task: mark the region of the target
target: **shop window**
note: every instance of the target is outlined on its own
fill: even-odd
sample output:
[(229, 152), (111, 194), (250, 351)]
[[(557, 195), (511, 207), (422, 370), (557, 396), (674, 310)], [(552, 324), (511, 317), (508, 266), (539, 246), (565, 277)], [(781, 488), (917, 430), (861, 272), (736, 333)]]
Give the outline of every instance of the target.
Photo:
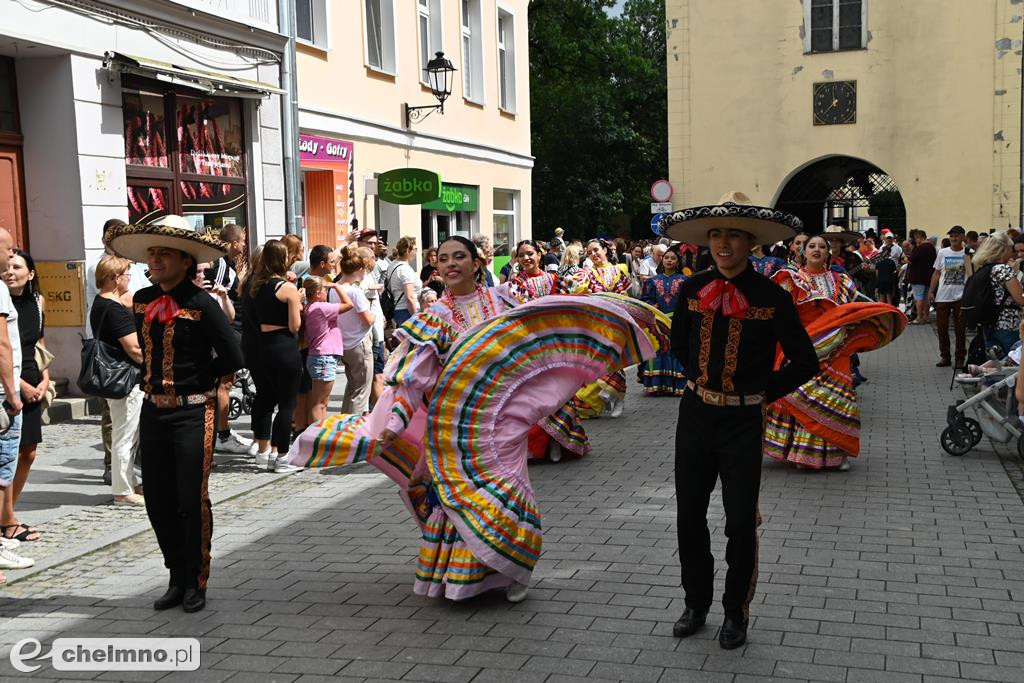
[(436, 52), (443, 52), (443, 20), (441, 8), (441, 0), (418, 0), (418, 25), (420, 56), (420, 67), (419, 78), (422, 83), (429, 84), (426, 70), (427, 64), (434, 57)]
[(126, 78), (122, 97), (126, 170), (128, 185), (127, 200), (131, 222), (144, 224), (169, 213), (183, 215), (199, 230), (217, 230), (227, 224), (248, 225), (245, 143), (242, 102), (238, 99), (200, 96), (190, 92), (173, 90), (155, 82)]
[(804, 0), (804, 18), (805, 26), (809, 26), (810, 30), (805, 32), (804, 45), (805, 52), (827, 52), (860, 49), (866, 46), (866, 0)]
[(176, 110), (177, 147), (179, 156), (179, 168), (182, 173), (239, 177), (243, 176), (242, 161), (242, 134), (240, 101), (218, 98), (197, 98), (178, 96)]
[(327, 0), (295, 0), (296, 18), (296, 34), (299, 40), (324, 50), (328, 50), (329, 44), (328, 37), (329, 33), (328, 28)]
[(483, 65), (481, 15), (480, 0), (462, 0), (462, 52), (464, 97), (478, 103), (483, 103), (484, 99), (483, 78)]
[(514, 191), (495, 189), (493, 193), (493, 236), (494, 252), (496, 256), (506, 256), (511, 254), (511, 247), (517, 240), (518, 215), (519, 203), (518, 192)]
[(515, 41), (514, 15), (499, 8), (497, 29), (499, 84), (499, 104), (502, 110), (515, 114), (516, 108)]
[(392, 75), (396, 74), (395, 28), (394, 7), (394, 0), (365, 0), (366, 44), (366, 65), (372, 68)]

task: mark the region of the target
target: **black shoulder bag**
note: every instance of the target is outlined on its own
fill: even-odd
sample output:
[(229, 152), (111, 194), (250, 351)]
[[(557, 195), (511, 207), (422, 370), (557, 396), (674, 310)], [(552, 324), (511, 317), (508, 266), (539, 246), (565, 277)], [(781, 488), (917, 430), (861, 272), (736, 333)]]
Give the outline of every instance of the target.
[[(86, 394), (111, 399), (125, 398), (139, 382), (141, 370), (129, 360), (123, 350), (106, 343), (95, 336), (91, 339), (84, 339), (81, 354), (81, 368), (78, 380), (79, 389)], [(109, 304), (101, 316), (96, 332), (102, 332), (106, 316), (109, 309)]]

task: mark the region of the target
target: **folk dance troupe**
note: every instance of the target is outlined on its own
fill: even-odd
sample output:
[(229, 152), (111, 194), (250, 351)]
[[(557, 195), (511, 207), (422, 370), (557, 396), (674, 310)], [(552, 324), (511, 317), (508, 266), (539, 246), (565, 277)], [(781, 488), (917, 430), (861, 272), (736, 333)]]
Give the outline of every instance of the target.
[[(625, 369), (640, 365), (644, 395), (679, 398), (675, 453), (675, 478), (680, 570), (686, 609), (673, 627), (675, 637), (691, 636), (703, 627), (713, 600), (714, 563), (706, 514), (717, 479), (721, 479), (728, 542), (720, 646), (729, 650), (745, 643), (758, 571), (758, 500), (763, 456), (808, 469), (845, 468), (859, 453), (859, 419), (850, 358), (892, 342), (907, 323), (898, 309), (862, 298), (849, 275), (830, 264), (829, 243), (819, 235), (796, 247), (793, 262), (766, 261), (757, 247), (794, 238), (802, 223), (790, 214), (753, 205), (744, 194), (732, 191), (715, 204), (668, 213), (657, 230), (676, 243), (664, 254), (659, 271), (637, 288), (628, 270), (609, 262), (609, 245), (599, 238), (586, 243), (587, 265), (560, 275), (542, 270), (540, 246), (526, 239), (515, 247), (518, 271), (502, 286), (485, 287), (484, 262), (474, 243), (456, 235), (438, 246), (436, 268), (445, 286), (438, 300), (400, 325), (384, 372), (387, 388), (369, 413), (330, 415), (309, 426), (292, 442), (286, 458), (294, 466), (320, 468), (367, 462), (391, 479), (421, 535), (413, 582), (415, 594), (459, 600), (500, 589), (512, 603), (524, 600), (542, 548), (542, 501), (536, 500), (527, 465), (531, 458), (579, 458), (592, 450), (581, 420), (621, 415), (626, 393)], [(147, 397), (140, 431), (145, 466), (162, 474), (147, 485), (146, 506), (169, 572), (168, 590), (153, 606), (161, 610), (183, 603), (189, 612), (204, 608), (213, 523), (207, 488), (212, 447), (214, 390), (218, 378), (242, 366), (242, 355), (222, 313), (190, 283), (189, 269), (224, 252), (225, 244), (182, 228), (126, 226), (111, 234), (107, 247), (166, 275), (135, 298), (136, 324), (144, 341), (142, 387)], [(699, 253), (712, 265), (698, 269)]]

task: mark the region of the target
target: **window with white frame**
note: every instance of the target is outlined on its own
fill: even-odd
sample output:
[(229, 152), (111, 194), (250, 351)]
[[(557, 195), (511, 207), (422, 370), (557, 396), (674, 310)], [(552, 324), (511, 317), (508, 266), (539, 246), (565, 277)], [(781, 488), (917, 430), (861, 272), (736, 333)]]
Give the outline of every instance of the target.
[(429, 84), (426, 68), (429, 61), (434, 58), (435, 53), (444, 51), (442, 37), (443, 33), (442, 0), (417, 0), (418, 8), (418, 28), (420, 51), (420, 81), (425, 84)]
[(499, 108), (515, 114), (516, 106), (515, 53), (515, 40), (514, 17), (511, 13), (499, 8), (497, 29), (499, 84)]
[(866, 16), (867, 0), (804, 0), (804, 15), (805, 25), (804, 46), (805, 52), (828, 52), (866, 48), (867, 27)]
[(480, 0), (461, 0), (462, 12), (461, 22), (462, 30), (462, 61), (464, 97), (472, 101), (482, 104), (484, 100), (483, 71), (482, 25)]
[(306, 43), (325, 50), (329, 48), (327, 0), (296, 0), (295, 4), (296, 14), (296, 35), (299, 41)]
[(493, 189), (493, 237), (492, 241), (495, 254), (502, 255), (510, 255), (513, 247), (517, 240), (519, 219), (518, 215), (519, 203), (519, 192), (511, 190)]
[(365, 0), (365, 22), (366, 26), (365, 37), (365, 58), (367, 66), (377, 70), (391, 74), (396, 74), (395, 22), (394, 11), (394, 0)]

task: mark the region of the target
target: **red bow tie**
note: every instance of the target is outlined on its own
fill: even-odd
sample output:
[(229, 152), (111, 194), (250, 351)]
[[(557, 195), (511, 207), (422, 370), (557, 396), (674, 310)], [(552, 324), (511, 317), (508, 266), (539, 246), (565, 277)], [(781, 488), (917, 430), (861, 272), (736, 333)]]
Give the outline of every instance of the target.
[(161, 323), (166, 324), (175, 318), (180, 309), (175, 300), (169, 295), (164, 294), (147, 305), (145, 309), (145, 321), (150, 324), (155, 319)]
[(714, 311), (720, 310), (725, 317), (744, 317), (749, 305), (747, 299), (732, 283), (722, 279), (715, 279), (698, 291), (698, 296), (703, 309)]
[(678, 251), (682, 254), (691, 253), (695, 255), (698, 253), (698, 246), (695, 244), (686, 243), (682, 243), (678, 245)]

